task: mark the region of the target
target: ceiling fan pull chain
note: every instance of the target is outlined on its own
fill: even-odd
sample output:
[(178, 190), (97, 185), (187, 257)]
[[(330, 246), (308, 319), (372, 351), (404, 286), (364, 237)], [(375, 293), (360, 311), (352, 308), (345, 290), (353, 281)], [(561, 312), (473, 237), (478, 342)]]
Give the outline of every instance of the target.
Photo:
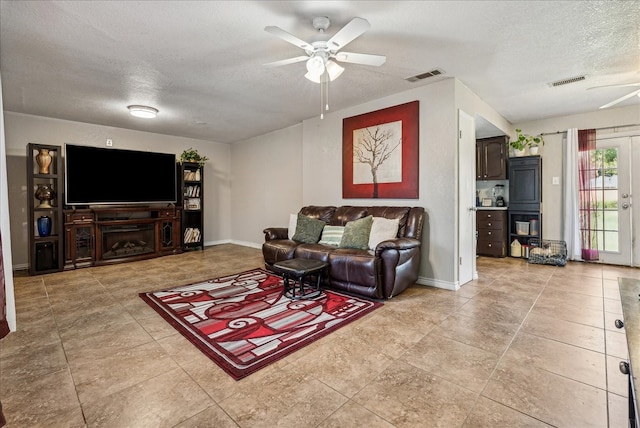
[(325, 72), (325, 110), (328, 111), (329, 109), (329, 84), (330, 80), (328, 77), (328, 73)]
[(321, 114), (320, 116), (321, 120), (324, 118), (324, 90), (323, 85), (325, 84), (323, 80), (321, 78), (320, 85), (320, 89), (321, 94), (320, 98)]

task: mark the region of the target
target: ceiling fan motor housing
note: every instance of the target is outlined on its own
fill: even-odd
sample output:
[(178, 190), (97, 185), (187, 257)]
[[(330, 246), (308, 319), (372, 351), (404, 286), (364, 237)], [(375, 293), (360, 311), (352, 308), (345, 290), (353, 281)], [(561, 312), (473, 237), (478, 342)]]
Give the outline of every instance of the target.
[(325, 16), (320, 16), (322, 17), (315, 17), (312, 22), (315, 29), (319, 31), (319, 32), (323, 32), (327, 30), (330, 26), (330, 22), (329, 18)]

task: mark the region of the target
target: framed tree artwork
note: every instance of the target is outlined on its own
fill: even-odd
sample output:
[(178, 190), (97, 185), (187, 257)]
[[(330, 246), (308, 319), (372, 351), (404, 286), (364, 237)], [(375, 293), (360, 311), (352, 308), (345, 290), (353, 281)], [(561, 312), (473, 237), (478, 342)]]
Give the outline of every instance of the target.
[(419, 110), (419, 101), (413, 101), (408, 103), (387, 108), (364, 114), (343, 119), (343, 198), (418, 199), (418, 184)]

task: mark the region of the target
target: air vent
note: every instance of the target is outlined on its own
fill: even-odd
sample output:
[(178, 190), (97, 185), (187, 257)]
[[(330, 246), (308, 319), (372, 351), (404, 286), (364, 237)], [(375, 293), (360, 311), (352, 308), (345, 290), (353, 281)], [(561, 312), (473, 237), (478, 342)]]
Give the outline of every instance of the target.
[(581, 75), (583, 76), (578, 76), (553, 82), (549, 84), (551, 87), (555, 87), (564, 85), (577, 82), (582, 81), (586, 79), (586, 75)]
[(428, 78), (444, 74), (446, 73), (443, 70), (439, 69), (435, 69), (430, 71), (413, 76), (404, 79), (410, 82), (414, 82)]

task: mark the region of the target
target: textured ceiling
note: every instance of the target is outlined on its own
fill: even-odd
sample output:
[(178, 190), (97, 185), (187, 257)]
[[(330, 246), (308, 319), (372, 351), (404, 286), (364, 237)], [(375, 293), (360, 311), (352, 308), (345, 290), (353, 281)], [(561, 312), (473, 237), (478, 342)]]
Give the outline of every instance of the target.
[[(640, 82), (640, 1), (364, 1), (281, 2), (272, 1), (0, 1), (0, 66), (5, 110), (29, 114), (229, 143), (290, 126), (319, 114), (319, 86), (304, 79), (305, 62), (270, 69), (261, 64), (302, 55), (302, 50), (264, 31), (265, 25), (277, 26), (309, 42), (316, 35), (311, 23), (313, 16), (328, 16), (332, 21), (326, 35), (331, 36), (354, 17), (366, 18), (372, 28), (349, 44), (346, 51), (386, 55), (388, 62), (379, 68), (344, 63), (346, 70), (330, 87), (330, 108), (337, 110), (454, 76), (512, 123), (597, 110), (599, 106), (627, 94), (638, 87), (615, 87), (587, 90), (594, 86)], [(155, 120), (144, 120), (129, 116), (125, 107), (131, 104), (152, 105), (161, 111)], [(404, 78), (437, 68), (444, 70), (446, 75), (410, 84)], [(549, 82), (586, 74), (587, 80), (552, 89)], [(640, 98), (633, 97), (617, 106), (640, 104)]]

